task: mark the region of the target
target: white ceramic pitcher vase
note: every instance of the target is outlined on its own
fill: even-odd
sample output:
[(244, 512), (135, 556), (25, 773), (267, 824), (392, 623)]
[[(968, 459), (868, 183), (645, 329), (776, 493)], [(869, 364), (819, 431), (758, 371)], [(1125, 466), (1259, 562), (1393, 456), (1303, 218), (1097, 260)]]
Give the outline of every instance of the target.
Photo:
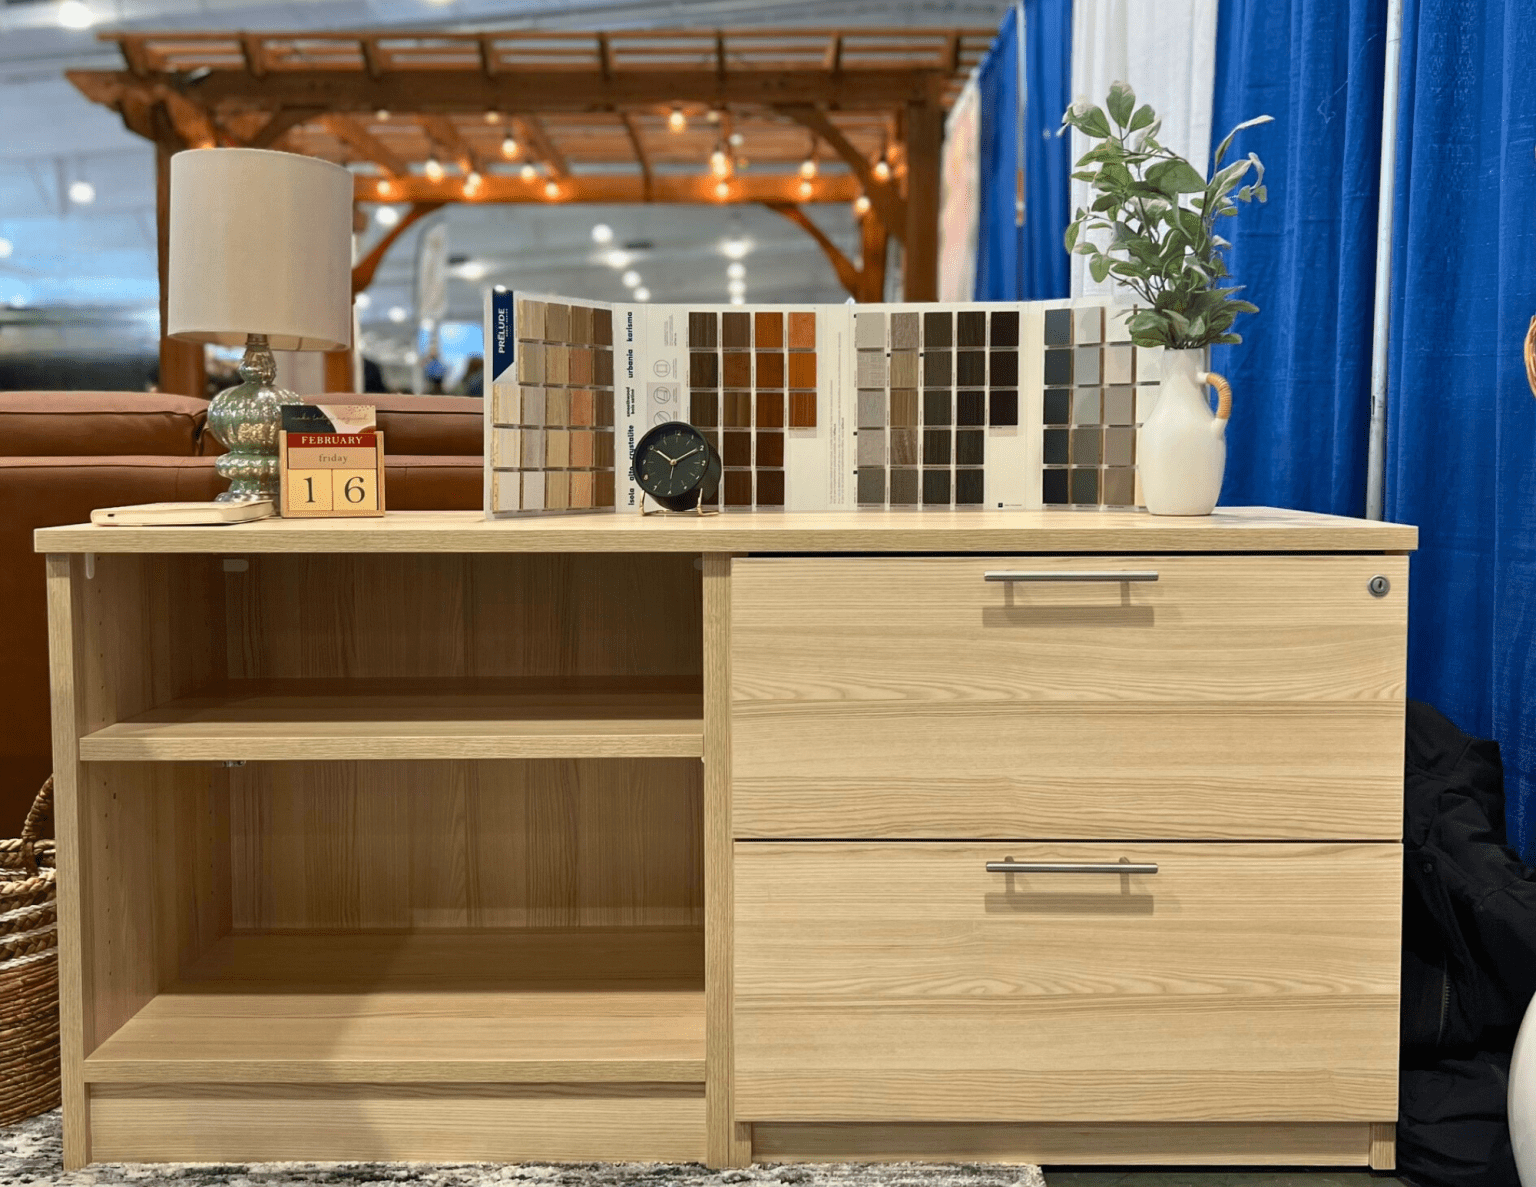
[[(1231, 390), (1223, 376), (1203, 370), (1204, 350), (1164, 350), (1161, 384), (1155, 408), (1139, 430), (1137, 461), (1145, 506), (1151, 514), (1190, 516), (1211, 514), (1220, 495), (1226, 459), (1225, 432), (1231, 407)], [(1213, 414), (1204, 388), (1215, 387), (1219, 396), (1219, 405)]]

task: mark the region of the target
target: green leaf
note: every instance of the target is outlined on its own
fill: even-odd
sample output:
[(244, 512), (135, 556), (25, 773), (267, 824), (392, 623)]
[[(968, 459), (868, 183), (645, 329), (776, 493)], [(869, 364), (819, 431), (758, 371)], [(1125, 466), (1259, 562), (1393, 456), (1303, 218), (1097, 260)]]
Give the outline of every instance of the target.
[(1097, 176), (1097, 171), (1093, 170), (1079, 170), (1071, 174), (1072, 179), (1091, 183)]
[(1262, 115), (1236, 125), (1221, 142), (1215, 152), (1212, 166), (1218, 167), (1234, 138), (1239, 131), (1273, 121), (1273, 117), (1269, 115)]
[(1073, 222), (1066, 229), (1064, 241), (1066, 250), (1071, 253), (1075, 247), (1081, 227), (1081, 223)]
[(1110, 265), (1110, 258), (1100, 253), (1090, 261), (1090, 273), (1095, 283), (1101, 283), (1108, 277)]
[(1254, 187), (1254, 195), (1259, 202), (1263, 203), (1267, 201), (1267, 186), (1260, 185)]
[(1155, 113), (1150, 105), (1144, 105), (1135, 112), (1127, 126), (1129, 131), (1135, 131), (1150, 126), (1156, 118)]
[(1102, 213), (1117, 208), (1120, 204), (1120, 200), (1114, 193), (1103, 194), (1094, 201), (1091, 208), (1095, 212)]
[(1227, 303), (1227, 308), (1236, 312), (1257, 314), (1259, 311), (1259, 307), (1250, 302), (1242, 300), (1229, 300)]
[(1097, 106), (1092, 106), (1080, 115), (1075, 110), (1069, 111), (1067, 122), (1090, 137), (1100, 139), (1110, 136), (1111, 128), (1103, 110)]
[(1244, 186), (1238, 190), (1236, 195), (1239, 200), (1245, 203), (1251, 202), (1252, 198), (1252, 186)]
[(1129, 125), (1135, 106), (1135, 94), (1131, 87), (1123, 81), (1116, 81), (1111, 86), (1106, 103), (1110, 115), (1118, 126), (1124, 128)]
[(1175, 158), (1150, 167), (1145, 173), (1146, 179), (1171, 198), (1181, 194), (1203, 192), (1207, 183), (1189, 163), (1181, 158)]
[(1205, 188), (1208, 201), (1214, 201), (1229, 193), (1249, 170), (1252, 163), (1246, 159), (1228, 166), (1217, 173)]
[(1211, 340), (1216, 344), (1228, 344), (1232, 345), (1241, 344), (1243, 340), (1242, 335), (1235, 333), (1222, 333)]

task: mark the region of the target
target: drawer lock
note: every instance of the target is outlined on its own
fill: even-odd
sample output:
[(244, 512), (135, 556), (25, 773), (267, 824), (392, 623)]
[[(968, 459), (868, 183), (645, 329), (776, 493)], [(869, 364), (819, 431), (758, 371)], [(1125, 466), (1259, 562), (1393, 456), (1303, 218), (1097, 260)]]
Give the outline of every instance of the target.
[(1380, 598), (1386, 596), (1390, 590), (1391, 586), (1390, 580), (1384, 575), (1377, 574), (1370, 579), (1368, 583), (1369, 592), (1375, 597)]

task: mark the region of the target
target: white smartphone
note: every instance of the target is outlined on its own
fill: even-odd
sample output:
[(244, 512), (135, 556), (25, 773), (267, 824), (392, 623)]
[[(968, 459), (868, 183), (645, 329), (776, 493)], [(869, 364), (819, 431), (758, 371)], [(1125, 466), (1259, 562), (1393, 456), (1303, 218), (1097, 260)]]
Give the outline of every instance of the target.
[(237, 502), (167, 502), (132, 505), (94, 510), (91, 515), (91, 523), (103, 526), (158, 526), (236, 524), (262, 519), (276, 514), (272, 500), (252, 500)]

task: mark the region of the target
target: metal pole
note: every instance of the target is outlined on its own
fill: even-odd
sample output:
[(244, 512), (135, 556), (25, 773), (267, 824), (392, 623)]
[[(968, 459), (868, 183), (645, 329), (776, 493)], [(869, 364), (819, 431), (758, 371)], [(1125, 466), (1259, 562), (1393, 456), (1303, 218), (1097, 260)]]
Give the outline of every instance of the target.
[(1371, 378), (1371, 404), (1366, 501), (1366, 518), (1381, 520), (1384, 512), (1385, 459), (1393, 231), (1395, 194), (1395, 168), (1403, 11), (1402, 0), (1388, 0), (1381, 142)]

